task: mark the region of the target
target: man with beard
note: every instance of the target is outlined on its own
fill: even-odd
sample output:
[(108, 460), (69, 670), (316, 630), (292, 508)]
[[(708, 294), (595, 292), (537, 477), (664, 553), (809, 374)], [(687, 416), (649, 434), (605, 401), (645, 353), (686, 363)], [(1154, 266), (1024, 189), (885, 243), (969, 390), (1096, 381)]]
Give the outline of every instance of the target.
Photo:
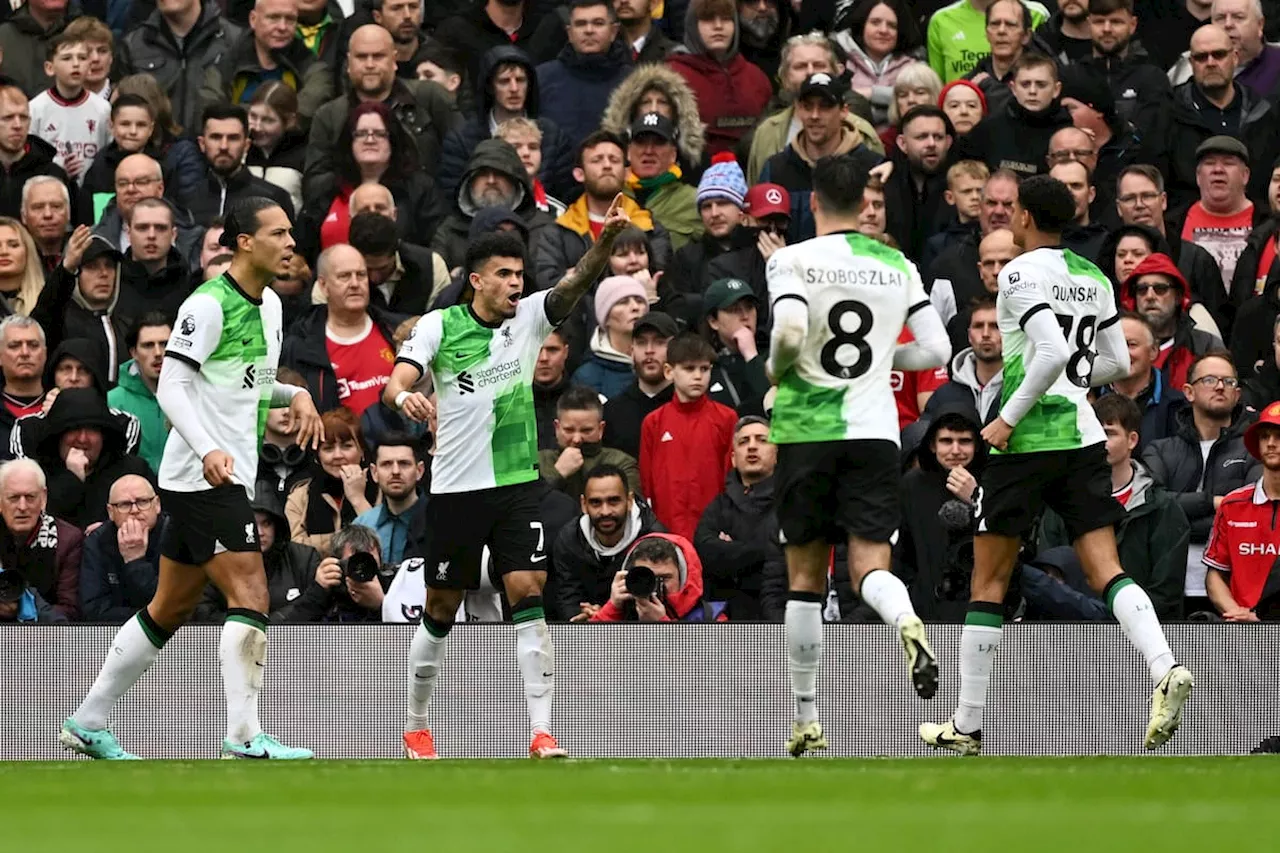
[(422, 4), (413, 0), (383, 0), (372, 9), (372, 17), (374, 22), (389, 32), (393, 39), (397, 66), (397, 77), (412, 79), (418, 77), (412, 61), (427, 40), (427, 35), (422, 31), (423, 17), (423, 9)]
[(451, 96), (433, 82), (397, 79), (396, 51), (392, 35), (379, 25), (367, 24), (354, 30), (347, 47), (346, 80), (348, 93), (322, 105), (312, 121), (304, 173), (303, 198), (309, 197), (315, 186), (334, 179), (334, 153), (351, 109), (362, 102), (380, 102), (386, 105), (417, 145), (420, 164), (438, 164), (444, 136), (461, 120)]
[(1122, 326), (1130, 356), (1130, 370), (1128, 375), (1096, 390), (1100, 398), (1114, 393), (1133, 400), (1140, 410), (1139, 451), (1153, 441), (1167, 437), (1175, 432), (1177, 415), (1187, 404), (1179, 386), (1173, 386), (1154, 365), (1160, 352), (1153, 329), (1144, 316), (1126, 311), (1122, 316)]
[(397, 565), (402, 561), (409, 535), (411, 514), (419, 499), (418, 487), (425, 474), (425, 465), (418, 457), (420, 442), (403, 432), (390, 432), (383, 435), (373, 453), (372, 476), (379, 489), (381, 501), (355, 518), (352, 524), (367, 526), (376, 532), (382, 548), (382, 561), (384, 565)]
[(249, 143), (247, 110), (242, 106), (216, 103), (204, 108), (198, 142), (206, 164), (205, 193), (198, 196), (191, 212), (197, 224), (207, 227), (217, 218), (223, 216), (237, 200), (252, 197), (266, 197), (277, 203), (292, 220), (294, 211), (290, 195), (286, 190), (253, 175), (244, 164)]
[(776, 530), (773, 477), (777, 461), (777, 446), (769, 441), (769, 421), (765, 418), (750, 414), (739, 420), (734, 430), (733, 466), (726, 478), (724, 491), (715, 497), (703, 512), (694, 537), (694, 544), (703, 563), (706, 599), (727, 602), (730, 618), (737, 621), (761, 620), (760, 590), (764, 567), (771, 550), (770, 534)]
[(110, 390), (107, 396), (108, 404), (114, 409), (126, 412), (137, 418), (142, 432), (138, 453), (154, 470), (158, 471), (170, 429), (155, 397), (168, 340), (172, 330), (168, 317), (158, 312), (150, 312), (142, 316), (128, 331), (126, 341), (130, 358), (121, 368), (118, 385)]
[(1222, 341), (1210, 333), (1197, 329), (1188, 314), (1191, 304), (1191, 297), (1187, 283), (1168, 256), (1158, 253), (1149, 256), (1140, 263), (1122, 285), (1121, 302), (1123, 308), (1137, 311), (1151, 326), (1159, 345), (1159, 353), (1154, 363), (1172, 387), (1178, 388), (1186, 383), (1191, 365), (1206, 353), (1223, 349)]
[(994, 284), (990, 288), (984, 284), (979, 247), (982, 240), (996, 230), (1010, 228), (1013, 207), (1018, 197), (1018, 176), (1010, 170), (999, 170), (990, 174), (983, 187), (977, 228), (942, 249), (927, 270), (922, 271), (926, 283), (929, 287), (930, 298), (945, 324), (974, 298), (986, 292), (993, 292)]
[(791, 4), (773, 0), (737, 0), (740, 29), (739, 36), (741, 54), (750, 62), (762, 70), (771, 82), (777, 77), (783, 45), (791, 34), (794, 18)]
[[(1169, 131), (1166, 137), (1169, 164), (1166, 172), (1173, 210), (1182, 210), (1195, 201), (1198, 195), (1197, 168), (1201, 158), (1198, 152), (1201, 144), (1213, 137), (1226, 135), (1238, 139), (1253, 158), (1246, 161), (1264, 166), (1272, 162), (1280, 145), (1280, 136), (1275, 133), (1276, 107), (1233, 78), (1240, 60), (1228, 33), (1217, 25), (1207, 25), (1197, 30), (1191, 41), (1192, 80), (1174, 89)], [(1248, 181), (1247, 196), (1260, 202), (1266, 199), (1270, 173), (1261, 167)]]
[(970, 407), (979, 414), (984, 425), (994, 420), (998, 414), (1003, 386), (1003, 345), (996, 315), (995, 295), (986, 294), (975, 299), (968, 311), (967, 336), (968, 346), (962, 349), (958, 347), (950, 365), (950, 380), (937, 389), (930, 398), (921, 415), (922, 420), (933, 421), (944, 406), (959, 403)]
[(947, 190), (946, 171), (948, 156), (954, 137), (954, 131), (948, 117), (940, 108), (930, 105), (912, 107), (900, 121), (900, 133), (897, 139), (897, 149), (892, 156), (895, 167), (885, 186), (887, 231), (910, 258), (920, 259), (926, 240), (944, 226), (947, 216), (944, 196)]
[(270, 80), (282, 80), (298, 94), (298, 112), (305, 122), (310, 119), (324, 103), (333, 96), (334, 70), (312, 52), (297, 31), (299, 17), (297, 0), (257, 0), (249, 18), (249, 28), (213, 62), (206, 69), (200, 96), (205, 106), (221, 103), (247, 105), (260, 85)]
[(471, 239), (472, 223), (477, 213), (486, 208), (505, 208), (515, 212), (529, 228), (529, 245), (552, 221), (551, 216), (537, 208), (530, 177), (514, 148), (502, 139), (490, 138), (481, 142), (474, 148), (455, 195), (453, 210), (437, 229), (432, 239), (431, 249), (440, 254), (451, 270), (462, 265)]
[(616, 0), (613, 7), (620, 26), (620, 33), (630, 48), (633, 62), (637, 64), (662, 62), (679, 46), (656, 25), (652, 13), (655, 0)]
[[(801, 123), (800, 130), (783, 150), (765, 161), (758, 183), (777, 183), (789, 191), (791, 202), (791, 230), (787, 238), (790, 244), (813, 238), (816, 234), (814, 217), (809, 200), (813, 189), (812, 178), (813, 167), (821, 158), (842, 155), (855, 150), (863, 141), (862, 134), (847, 124), (848, 108), (843, 100), (847, 87), (842, 78), (825, 72), (811, 74), (800, 86), (794, 108), (794, 115)], [(866, 166), (871, 166), (879, 158), (868, 152)]]
[(555, 426), (557, 448), (538, 451), (538, 461), (542, 480), (575, 500), (581, 497), (591, 471), (601, 466), (612, 466), (626, 475), (628, 492), (639, 493), (640, 477), (636, 459), (619, 450), (602, 446), (605, 424), (600, 396), (592, 389), (578, 385), (569, 388), (558, 400)]
[[(537, 289), (549, 289), (573, 269), (594, 243), (602, 229), (604, 217), (617, 194), (622, 191), (626, 174), (625, 141), (608, 131), (597, 131), (584, 140), (577, 152), (574, 177), (583, 187), (583, 193), (551, 226), (544, 229), (539, 239), (529, 241), (535, 251)], [(633, 225), (648, 233), (650, 250), (650, 270), (665, 270), (672, 256), (671, 240), (665, 229), (632, 197), (624, 195), (620, 206), (628, 215)]]
[(1245, 434), (1244, 443), (1251, 456), (1263, 464), (1259, 481), (1229, 493), (1218, 506), (1212, 532), (1203, 559), (1207, 567), (1206, 590), (1216, 610), (1229, 622), (1257, 622), (1260, 618), (1275, 619), (1277, 600), (1272, 579), (1275, 574), (1276, 553), (1275, 518), (1280, 508), (1280, 402), (1265, 408), (1260, 418)]
[(1061, 0), (1058, 11), (1036, 30), (1036, 34), (1052, 51), (1056, 59), (1064, 65), (1081, 60), (1090, 54), (1092, 48), (1088, 6), (1087, 0)]
[(1076, 217), (1063, 233), (1063, 246), (1085, 258), (1095, 258), (1100, 256), (1100, 250), (1109, 233), (1108, 229), (1099, 223), (1090, 223), (1090, 209), (1096, 194), (1088, 168), (1082, 162), (1070, 161), (1056, 164), (1050, 168), (1049, 174), (1066, 185), (1071, 193), (1076, 204)]
[[(677, 130), (673, 122), (661, 113), (651, 112), (641, 116), (631, 125), (627, 152), (630, 169), (626, 187), (637, 203), (650, 212), (655, 222), (663, 227), (670, 237), (673, 249), (677, 250), (703, 236), (703, 223), (699, 217), (700, 205), (696, 188), (681, 180), (682, 173), (676, 163), (678, 153), (676, 144)], [(745, 193), (745, 179), (742, 188)]]
[(610, 399), (603, 408), (605, 427), (603, 442), (605, 446), (619, 450), (634, 459), (638, 459), (641, 441), (641, 430), (644, 419), (652, 412), (673, 399), (674, 392), (672, 380), (666, 377), (664, 372), (667, 344), (679, 332), (675, 321), (663, 312), (651, 311), (636, 320), (632, 333), (632, 360), (636, 381), (620, 394)]
[(1185, 589), (1188, 613), (1204, 608), (1208, 586), (1205, 563), (1206, 544), (1214, 525), (1214, 515), (1228, 494), (1258, 479), (1261, 466), (1250, 458), (1245, 439), (1246, 430), (1255, 417), (1239, 404), (1240, 392), (1235, 368), (1226, 353), (1211, 353), (1197, 359), (1192, 365), (1183, 389), (1190, 405), (1179, 414), (1177, 432), (1170, 437), (1153, 442), (1143, 452), (1142, 461), (1157, 482), (1173, 493), (1191, 525), (1191, 532)]
[[(1163, 152), (1172, 92), (1169, 80), (1140, 43), (1133, 38), (1138, 25), (1133, 0), (1088, 0), (1091, 53), (1079, 61), (1085, 72), (1098, 73), (1105, 81), (1111, 93), (1119, 121), (1133, 124), (1142, 142), (1142, 161), (1151, 162)], [(1095, 143), (1100, 147), (1104, 141), (1099, 139)]]
[(629, 489), (624, 471), (610, 465), (599, 465), (587, 475), (580, 502), (582, 514), (577, 523), (565, 525), (560, 531), (552, 550), (553, 567), (551, 574), (556, 594), (552, 601), (555, 619), (577, 622), (587, 621), (609, 600), (612, 583), (632, 544), (644, 535), (665, 530), (645, 503)]
[(1221, 272), (1212, 256), (1203, 248), (1175, 234), (1170, 238), (1165, 217), (1168, 207), (1168, 198), (1162, 173), (1154, 166), (1143, 164), (1127, 166), (1121, 171), (1117, 181), (1116, 209), (1123, 225), (1139, 225), (1155, 230), (1168, 244), (1169, 254), (1190, 286), (1193, 295), (1212, 313), (1218, 313), (1220, 302), (1214, 302), (1221, 279)]

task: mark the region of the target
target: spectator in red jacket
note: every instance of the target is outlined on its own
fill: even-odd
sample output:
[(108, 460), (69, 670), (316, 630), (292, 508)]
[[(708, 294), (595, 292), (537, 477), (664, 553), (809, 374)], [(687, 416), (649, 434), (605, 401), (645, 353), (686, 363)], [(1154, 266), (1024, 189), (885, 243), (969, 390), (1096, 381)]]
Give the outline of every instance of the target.
[[(697, 552), (689, 540), (681, 536), (661, 533), (653, 533), (639, 538), (631, 549), (622, 568), (614, 577), (609, 600), (588, 620), (594, 622), (638, 621), (643, 622), (722, 622), (728, 620), (724, 602), (704, 602), (702, 568)], [(654, 589), (651, 594), (643, 595), (642, 590), (646, 582)]]
[(672, 54), (668, 59), (670, 66), (683, 77), (696, 96), (701, 120), (706, 127), (707, 155), (711, 156), (733, 149), (741, 137), (758, 122), (772, 95), (772, 86), (764, 73), (739, 53), (739, 17), (735, 0), (693, 0), (688, 7), (685, 26), (685, 43), (689, 52)]
[(716, 357), (711, 345), (695, 334), (687, 333), (672, 340), (668, 345), (664, 373), (673, 382), (675, 398), (650, 413), (644, 420), (641, 431), (640, 470), (643, 493), (648, 497), (657, 518), (670, 532), (691, 540), (703, 511), (720, 492), (730, 467), (730, 455), (737, 416), (733, 409), (713, 401), (707, 395), (712, 363)]

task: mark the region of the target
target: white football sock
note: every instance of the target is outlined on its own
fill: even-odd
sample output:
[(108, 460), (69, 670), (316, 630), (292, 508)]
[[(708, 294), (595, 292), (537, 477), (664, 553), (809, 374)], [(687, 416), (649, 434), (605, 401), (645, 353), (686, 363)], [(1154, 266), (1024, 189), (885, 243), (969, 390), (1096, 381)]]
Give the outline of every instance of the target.
[(818, 720), (816, 704), (816, 680), (822, 653), (823, 633), (821, 609), (821, 603), (813, 601), (792, 600), (787, 601), (785, 611), (785, 627), (788, 656), (788, 669), (795, 706), (795, 722), (803, 724)]
[[(962, 630), (960, 670), (961, 682), (958, 707), (953, 718), (956, 729), (964, 734), (971, 734), (982, 729), (985, 704), (995, 653), (1002, 639), (1002, 626), (985, 624), (973, 624), (966, 622)], [(976, 615), (971, 612), (968, 619)]]
[(101, 730), (107, 727), (108, 718), (114, 705), (140, 678), (154, 662), (166, 637), (153, 640), (144, 628), (139, 615), (134, 615), (122, 626), (114, 637), (101, 669), (91, 688), (71, 718), (78, 724), (89, 730)]
[(409, 650), (408, 685), (408, 703), (404, 732), (424, 730), (429, 728), (428, 713), (431, 697), (448, 646), (448, 630), (451, 626), (440, 626), (436, 623), (437, 630), (443, 628), (443, 635), (438, 636), (428, 629), (425, 622), (418, 625)]
[(887, 570), (873, 570), (864, 577), (860, 590), (860, 596), (881, 618), (887, 624), (899, 628), (902, 619), (915, 615), (908, 590), (899, 578)]
[[(230, 614), (224, 624), (219, 643), (219, 654), (227, 706), (227, 740), (239, 744), (248, 743), (262, 732), (257, 712), (257, 698), (263, 685), (267, 646), (265, 630), (266, 615), (257, 614), (253, 617)], [(256, 617), (258, 624), (250, 623)]]
[(545, 618), (540, 615), (515, 623), (518, 664), (522, 676), (531, 729), (533, 733), (550, 731), (550, 720), (555, 688), (555, 664), (554, 651)]
[(1120, 624), (1129, 640), (1142, 654), (1148, 666), (1154, 683), (1158, 684), (1175, 665), (1175, 661), (1148, 594), (1130, 578), (1124, 577), (1114, 583), (1108, 591), (1108, 602), (1114, 616)]

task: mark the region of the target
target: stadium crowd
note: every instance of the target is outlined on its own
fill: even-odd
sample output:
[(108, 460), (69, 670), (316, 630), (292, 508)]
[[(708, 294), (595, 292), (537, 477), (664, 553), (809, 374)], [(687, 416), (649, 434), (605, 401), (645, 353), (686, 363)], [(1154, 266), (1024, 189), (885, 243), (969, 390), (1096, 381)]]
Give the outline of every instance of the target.
[[(294, 218), (297, 249), (290, 275), (275, 282), (286, 316), (279, 381), (307, 388), (323, 414), (325, 441), (314, 454), (293, 444), (287, 410), (269, 413), (253, 498), (274, 622), (412, 622), (423, 614), (423, 503), (430, 500), (432, 433), (381, 402), (397, 350), (423, 312), (467, 301), (466, 247), (482, 234), (509, 231), (525, 243), (525, 293), (552, 287), (587, 253), (619, 191), (633, 225), (616, 240), (608, 270), (576, 313), (544, 342), (534, 374), (544, 526), (549, 550), (546, 615), (561, 622), (782, 620), (787, 580), (773, 509), (766, 263), (776, 249), (814, 236), (811, 171), (821, 157), (851, 154), (873, 170), (859, 229), (907, 253), (949, 329), (955, 355), (947, 369), (892, 374), (902, 436), (904, 511), (893, 563), (924, 620), (961, 622), (966, 608), (983, 425), (997, 416), (1003, 353), (995, 309), (996, 275), (1019, 251), (1008, 228), (1021, 177), (1048, 172), (1072, 189), (1078, 214), (1064, 244), (1101, 267), (1120, 307), (1132, 365), (1128, 378), (1095, 391), (1116, 496), (1128, 512), (1117, 532), (1124, 570), (1148, 592), (1162, 620), (1258, 621), (1280, 614), (1280, 461), (1259, 450), (1259, 433), (1280, 421), (1280, 49), (1280, 6), (1273, 0), (918, 0), (256, 0), (30, 0), (16, 9), (0, 3), (0, 459), (0, 623), (124, 622), (155, 594), (165, 509), (154, 488), (169, 428), (154, 395), (182, 300), (231, 262), (218, 240), (229, 203), (254, 195), (274, 199)], [(1108, 620), (1106, 604), (1088, 589), (1061, 520), (1048, 512), (1029, 539), (1006, 607), (1012, 619)], [(828, 621), (876, 619), (854, 594), (840, 546), (831, 551)], [(468, 619), (503, 619), (501, 583), (487, 582), (462, 605)], [(220, 621), (228, 606), (211, 585), (196, 619)], [(651, 595), (628, 566), (638, 558), (652, 571)]]

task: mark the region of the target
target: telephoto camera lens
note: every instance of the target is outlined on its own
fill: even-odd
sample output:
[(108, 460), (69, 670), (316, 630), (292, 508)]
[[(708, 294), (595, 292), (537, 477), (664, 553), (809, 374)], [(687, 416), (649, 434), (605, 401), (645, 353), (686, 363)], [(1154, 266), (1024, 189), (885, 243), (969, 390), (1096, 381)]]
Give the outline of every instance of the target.
[(647, 566), (639, 565), (629, 569), (624, 579), (625, 590), (635, 598), (646, 599), (654, 595), (657, 590), (658, 580), (652, 569)]
[(367, 583), (375, 579), (378, 572), (378, 565), (376, 560), (372, 555), (365, 552), (357, 552), (340, 562), (344, 576), (357, 583)]

